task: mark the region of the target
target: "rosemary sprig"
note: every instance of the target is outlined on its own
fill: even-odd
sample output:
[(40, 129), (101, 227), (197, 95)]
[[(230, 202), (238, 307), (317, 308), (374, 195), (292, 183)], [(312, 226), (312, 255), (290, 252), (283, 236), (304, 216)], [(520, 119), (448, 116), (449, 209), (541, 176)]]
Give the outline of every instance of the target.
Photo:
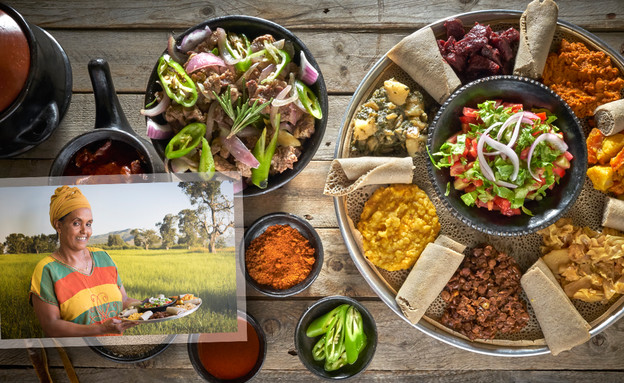
[(272, 99), (258, 106), (258, 100), (255, 100), (253, 104), (250, 106), (247, 99), (243, 101), (244, 95), (241, 95), (237, 101), (236, 109), (235, 110), (231, 98), (230, 84), (225, 93), (220, 97), (214, 90), (213, 93), (224, 111), (233, 121), (230, 133), (227, 138), (229, 138), (235, 135), (247, 126), (256, 122), (261, 116), (261, 112), (265, 107), (271, 103)]

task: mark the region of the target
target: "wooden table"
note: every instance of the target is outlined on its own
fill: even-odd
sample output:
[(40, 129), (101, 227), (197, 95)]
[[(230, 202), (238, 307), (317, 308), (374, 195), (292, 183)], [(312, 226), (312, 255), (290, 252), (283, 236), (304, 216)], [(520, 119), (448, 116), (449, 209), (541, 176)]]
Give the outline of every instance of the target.
[[(379, 338), (376, 355), (360, 381), (399, 381), (422, 379), (453, 382), (514, 380), (523, 381), (624, 381), (624, 320), (620, 321), (586, 343), (557, 357), (547, 356), (511, 358), (485, 356), (457, 349), (434, 339), (411, 327), (380, 301), (353, 264), (338, 229), (332, 199), (321, 194), (345, 109), (353, 92), (372, 65), (403, 37), (426, 24), (462, 12), (500, 8), (523, 10), (529, 1), (464, 0), (392, 1), (375, 0), (315, 1), (218, 1), (162, 0), (140, 1), (104, 0), (65, 1), (61, 0), (8, 0), (28, 21), (48, 30), (66, 50), (73, 68), (73, 94), (70, 108), (61, 125), (47, 142), (15, 158), (0, 160), (0, 177), (46, 176), (52, 161), (62, 146), (72, 138), (94, 127), (94, 101), (86, 63), (93, 58), (105, 58), (110, 64), (113, 80), (123, 108), (133, 127), (145, 135), (144, 121), (140, 113), (149, 72), (165, 46), (168, 32), (180, 33), (189, 27), (206, 19), (224, 15), (243, 14), (261, 17), (277, 22), (297, 34), (312, 51), (323, 72), (329, 93), (329, 120), (323, 143), (306, 169), (286, 186), (268, 195), (245, 199), (244, 225), (269, 212), (286, 211), (305, 217), (318, 229), (325, 249), (325, 264), (316, 282), (303, 293), (288, 299), (270, 299), (248, 290), (248, 311), (259, 320), (268, 337), (267, 360), (255, 381), (301, 381), (318, 380), (300, 362), (294, 347), (294, 326), (306, 307), (321, 297), (340, 294), (358, 298), (372, 313), (377, 323)], [(148, 362), (127, 365), (109, 362), (87, 349), (71, 347), (68, 351), (81, 381), (160, 381), (166, 379), (201, 381), (190, 364), (185, 345), (174, 345)], [(624, 51), (624, 3), (620, 0), (599, 0), (589, 1), (561, 0), (559, 17), (594, 33), (620, 52)], [(0, 350), (0, 381), (38, 381), (25, 350)], [(56, 381), (67, 381), (58, 353), (52, 349), (49, 353), (52, 375)]]

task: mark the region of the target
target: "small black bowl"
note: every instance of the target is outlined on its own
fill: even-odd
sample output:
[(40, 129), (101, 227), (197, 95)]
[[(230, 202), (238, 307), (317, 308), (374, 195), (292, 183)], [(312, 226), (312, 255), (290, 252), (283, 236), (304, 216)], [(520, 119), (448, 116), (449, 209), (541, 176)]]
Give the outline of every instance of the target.
[(245, 375), (239, 378), (226, 380), (217, 378), (209, 372), (207, 370), (202, 363), (199, 355), (198, 346), (198, 341), (200, 334), (189, 334), (188, 350), (189, 358), (198, 375), (208, 382), (215, 383), (243, 383), (253, 379), (261, 369), (266, 358), (267, 348), (267, 343), (266, 336), (262, 328), (256, 320), (250, 315), (242, 311), (238, 311), (238, 317), (248, 322), (255, 329), (259, 342), (259, 349), (258, 358), (252, 369)]
[[(228, 32), (243, 33), (250, 41), (259, 36), (270, 33), (277, 40), (283, 39), (292, 42), (295, 53), (291, 59), (299, 66), (300, 52), (303, 51), (308, 61), (319, 73), (318, 79), (310, 88), (318, 98), (323, 115), (321, 120), (315, 120), (315, 133), (303, 143), (303, 151), (298, 160), (294, 164), (292, 169), (288, 169), (281, 173), (269, 176), (268, 185), (265, 189), (261, 189), (252, 184), (248, 185), (243, 192), (243, 196), (246, 197), (265, 194), (281, 187), (287, 183), (303, 170), (313, 157), (322, 141), (327, 123), (328, 109), (327, 89), (319, 66), (311, 52), (301, 40), (290, 31), (280, 25), (268, 20), (256, 17), (240, 15), (233, 15), (219, 17), (207, 20), (188, 29), (175, 39), (178, 45), (187, 34), (199, 29), (203, 29), (207, 26), (214, 31), (218, 26)], [(162, 89), (158, 82), (157, 67), (157, 59), (148, 82), (145, 97), (145, 106), (155, 99), (155, 92)], [(152, 139), (152, 144), (160, 156), (164, 160), (164, 150), (169, 140), (160, 140)], [(163, 40), (163, 46), (167, 45)]]
[[(306, 368), (315, 374), (323, 378), (334, 380), (347, 379), (355, 376), (361, 373), (368, 367), (374, 356), (377, 344), (377, 328), (373, 317), (367, 309), (359, 302), (352, 298), (344, 296), (329, 296), (321, 299), (307, 309), (300, 318), (295, 330), (295, 345), (299, 358)], [(306, 335), (307, 328), (312, 321), (342, 304), (348, 304), (356, 307), (362, 316), (364, 331), (367, 337), (367, 342), (364, 349), (360, 354), (354, 364), (350, 365), (348, 364), (334, 371), (324, 371), (324, 361), (315, 361), (312, 355), (312, 349), (320, 337), (311, 338)]]
[[(288, 213), (279, 212), (269, 214), (259, 218), (245, 231), (244, 240), (244, 246), (241, 247), (241, 264), (244, 269), (244, 273), (248, 284), (258, 291), (266, 295), (274, 297), (287, 297), (301, 292), (314, 282), (322, 268), (324, 257), (322, 242), (315, 229), (305, 220), (295, 215)], [(264, 285), (259, 284), (248, 274), (245, 261), (245, 253), (252, 241), (266, 231), (269, 226), (278, 225), (282, 225), (286, 224), (299, 231), (300, 234), (308, 240), (310, 244), (315, 250), (315, 263), (307, 277), (300, 283), (288, 289), (280, 290)]]
[(100, 342), (101, 337), (88, 337), (84, 338), (86, 342), (93, 351), (99, 355), (114, 362), (121, 363), (136, 363), (148, 360), (158, 355), (170, 346), (178, 334), (170, 334), (159, 344), (143, 344), (135, 345), (135, 350), (139, 350), (141, 352), (131, 353), (127, 353), (127, 348), (131, 348), (134, 346), (128, 345), (120, 345), (124, 350), (120, 350), (116, 345), (105, 345)]
[(167, 298), (172, 299), (173, 299), (172, 302), (168, 303), (164, 305), (150, 308), (140, 307), (141, 306), (136, 307), (139, 312), (144, 312), (148, 311), (157, 312), (165, 311), (168, 307), (172, 306), (176, 303), (177, 299), (174, 299), (170, 297)]
[(554, 123), (562, 132), (569, 151), (574, 157), (571, 163), (571, 167), (553, 190), (548, 190), (546, 196), (540, 201), (528, 201), (524, 204), (534, 215), (522, 214), (510, 217), (505, 216), (496, 211), (489, 211), (485, 208), (471, 207), (464, 204), (460, 197), (462, 192), (450, 187), (448, 196), (445, 195), (448, 183), (454, 181), (448, 169), (437, 169), (428, 161), (428, 172), (436, 193), (445, 207), (457, 218), (470, 227), (488, 234), (502, 236), (517, 236), (532, 233), (553, 223), (571, 208), (581, 191), (584, 182), (587, 163), (587, 153), (585, 139), (579, 120), (567, 104), (556, 93), (546, 86), (532, 79), (516, 76), (493, 76), (477, 80), (464, 86), (452, 94), (441, 107), (429, 129), (427, 146), (430, 153), (437, 153), (441, 145), (450, 137), (461, 130), (460, 118), (463, 107), (476, 107), (478, 103), (488, 100), (501, 99), (505, 102), (521, 103), (527, 108), (545, 108), (558, 117)]

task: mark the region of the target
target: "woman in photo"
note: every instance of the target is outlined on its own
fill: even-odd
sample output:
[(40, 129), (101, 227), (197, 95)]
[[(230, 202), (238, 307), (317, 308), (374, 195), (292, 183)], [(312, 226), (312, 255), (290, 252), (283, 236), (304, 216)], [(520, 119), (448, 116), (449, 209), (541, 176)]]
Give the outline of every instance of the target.
[(32, 278), (30, 292), (30, 301), (46, 336), (51, 337), (73, 337), (94, 336), (108, 334), (121, 334), (125, 330), (136, 325), (131, 322), (122, 321), (116, 318), (123, 308), (141, 302), (127, 296), (116, 266), (110, 256), (104, 250), (86, 247), (92, 232), (93, 218), (89, 202), (77, 187), (62, 186), (56, 189), (50, 203), (50, 223), (57, 232), (60, 244), (57, 250), (40, 261), (35, 268)]

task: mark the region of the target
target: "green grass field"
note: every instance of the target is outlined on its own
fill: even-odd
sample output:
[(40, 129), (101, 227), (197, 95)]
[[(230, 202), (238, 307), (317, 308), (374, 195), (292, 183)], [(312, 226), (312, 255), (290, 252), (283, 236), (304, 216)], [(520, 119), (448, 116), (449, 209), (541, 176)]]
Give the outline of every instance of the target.
[[(127, 293), (131, 298), (142, 299), (160, 294), (173, 295), (192, 293), (202, 298), (203, 304), (195, 313), (180, 319), (151, 324), (143, 324), (126, 331), (124, 335), (134, 335), (180, 333), (227, 332), (236, 331), (236, 263), (233, 249), (222, 250), (215, 255), (199, 250), (109, 250), (108, 252), (115, 262)], [(0, 269), (2, 273), (0, 279), (0, 321), (2, 339), (43, 337), (44, 335), (28, 299), (31, 278), (35, 264), (47, 254), (0, 254)]]

